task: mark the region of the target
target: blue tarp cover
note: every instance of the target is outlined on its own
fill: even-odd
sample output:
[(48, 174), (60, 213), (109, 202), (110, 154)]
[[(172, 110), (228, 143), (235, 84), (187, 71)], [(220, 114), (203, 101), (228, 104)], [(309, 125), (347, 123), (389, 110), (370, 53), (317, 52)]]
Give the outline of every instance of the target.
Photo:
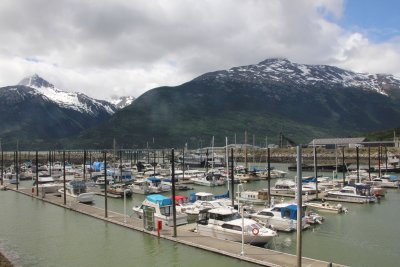
[(99, 171), (104, 170), (104, 162), (95, 162), (92, 164), (92, 168), (96, 171)]
[(314, 182), (317, 182), (317, 179), (315, 177), (312, 177), (304, 179), (301, 181), (304, 183)]
[(229, 191), (226, 192), (226, 193), (218, 195), (214, 195), (214, 199), (220, 199), (229, 198)]
[(146, 179), (149, 181), (156, 182), (160, 182), (161, 180), (161, 179), (154, 177), (150, 177)]
[(158, 203), (161, 207), (165, 206), (172, 205), (172, 199), (169, 198), (159, 194), (154, 194), (146, 197), (146, 199), (154, 203)]
[(287, 211), (289, 211), (289, 218), (295, 220), (297, 220), (297, 205), (290, 205), (286, 207), (281, 209), (281, 215), (283, 218), (286, 214), (287, 216)]

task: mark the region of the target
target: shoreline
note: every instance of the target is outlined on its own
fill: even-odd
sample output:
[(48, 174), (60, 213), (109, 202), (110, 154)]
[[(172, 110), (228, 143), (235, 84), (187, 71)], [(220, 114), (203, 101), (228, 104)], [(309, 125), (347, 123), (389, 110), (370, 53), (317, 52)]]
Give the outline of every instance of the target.
[(0, 252), (0, 267), (14, 267), (14, 266), (8, 258), (4, 256), (5, 255)]

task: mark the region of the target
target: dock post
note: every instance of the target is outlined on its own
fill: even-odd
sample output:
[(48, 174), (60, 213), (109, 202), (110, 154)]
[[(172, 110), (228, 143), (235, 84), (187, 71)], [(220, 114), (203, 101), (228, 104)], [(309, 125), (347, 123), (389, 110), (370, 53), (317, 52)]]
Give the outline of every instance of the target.
[(315, 144), (313, 148), (314, 152), (314, 174), (316, 181), (316, 199), (318, 199), (318, 173), (317, 164), (318, 166), (317, 159), (317, 152)]
[(381, 177), (381, 143), (378, 148), (378, 169), (379, 177)]
[(297, 260), (297, 267), (301, 267), (302, 265), (302, 154), (301, 145), (297, 146), (297, 230), (296, 228), (297, 236), (296, 252)]
[(385, 150), (385, 174), (387, 174), (388, 170), (388, 154), (387, 147), (386, 145), (384, 146)]
[(86, 162), (87, 154), (85, 149), (84, 148), (83, 155), (83, 180), (86, 181)]
[(36, 169), (35, 173), (36, 171), (36, 195), (38, 198), (39, 194), (38, 179), (39, 169), (38, 171), (39, 166), (38, 159), (38, 150), (36, 150), (35, 157)]
[(270, 184), (271, 180), (271, 175), (269, 174), (271, 174), (270, 170), (271, 172), (270, 157), (270, 149), (268, 146), (267, 151), (268, 157), (267, 162), (268, 160), (267, 164), (267, 168), (268, 178), (267, 176), (268, 182), (268, 204), (270, 208), (271, 206), (271, 193), (270, 188), (271, 188)]
[(105, 197), (105, 218), (109, 217), (108, 216), (107, 193), (107, 152), (105, 149), (104, 154), (104, 171), (105, 185), (104, 189)]
[(344, 145), (342, 148), (342, 171), (343, 185), (344, 187), (345, 181), (345, 172), (347, 171), (347, 167), (345, 165), (345, 158)]
[(357, 145), (356, 150), (356, 154), (357, 170), (357, 183), (361, 182), (360, 181), (359, 172), (359, 148)]
[(234, 192), (234, 161), (233, 148), (231, 148), (231, 172), (230, 176), (231, 180), (231, 193), (232, 207), (234, 207), (234, 197), (235, 199)]
[(207, 148), (206, 153), (206, 158), (205, 162), (206, 170), (206, 175), (208, 172), (208, 161), (209, 151)]
[(370, 155), (371, 157), (370, 152), (370, 146), (368, 146), (368, 176), (370, 181), (371, 179), (371, 162), (370, 158), (371, 160)]
[(66, 180), (65, 165), (65, 150), (63, 150), (63, 187), (64, 191), (63, 198), (64, 205), (66, 205)]
[(19, 166), (18, 153), (18, 149), (15, 153), (15, 164), (16, 168), (15, 166), (16, 172), (16, 190), (20, 189), (19, 188)]
[(120, 149), (119, 154), (119, 169), (120, 173), (119, 178), (119, 182), (122, 182), (122, 169), (123, 171), (122, 162), (122, 149)]
[(171, 172), (172, 180), (172, 196), (173, 220), (173, 237), (177, 237), (176, 217), (176, 211), (175, 186), (175, 167), (174, 160), (175, 162), (174, 155), (174, 149), (172, 149), (171, 152), (171, 164), (172, 174)]
[[(1, 185), (3, 185), (4, 175), (4, 155), (2, 147), (1, 148), (0, 146), (1, 150)], [(1, 142), (1, 138), (0, 141)], [(1, 143), (0, 144), (1, 147)]]

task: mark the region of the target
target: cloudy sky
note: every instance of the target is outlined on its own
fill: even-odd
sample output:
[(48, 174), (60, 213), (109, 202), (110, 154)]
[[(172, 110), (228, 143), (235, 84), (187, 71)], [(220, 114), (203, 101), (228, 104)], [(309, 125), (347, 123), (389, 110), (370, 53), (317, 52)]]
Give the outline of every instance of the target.
[(400, 21), (398, 13), (400, 5), (396, 0), (219, 0), (29, 0), (1, 0), (0, 8), (0, 86), (15, 85), (24, 77), (36, 73), (63, 90), (79, 91), (99, 99), (108, 99), (114, 96), (132, 95), (137, 97), (149, 89), (164, 85), (177, 85), (190, 80), (206, 72), (243, 65), (254, 64), (271, 57), (285, 57), (297, 63), (334, 65), (359, 72), (390, 73), (400, 77)]

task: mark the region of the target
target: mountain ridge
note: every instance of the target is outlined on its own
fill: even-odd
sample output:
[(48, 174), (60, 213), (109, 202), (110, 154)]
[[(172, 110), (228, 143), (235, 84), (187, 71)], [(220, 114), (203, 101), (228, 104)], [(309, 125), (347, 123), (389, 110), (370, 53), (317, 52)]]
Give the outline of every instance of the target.
[(95, 140), (102, 140), (98, 143), (109, 144), (114, 137), (124, 147), (145, 146), (147, 138), (156, 137), (156, 146), (180, 146), (188, 141), (194, 145), (202, 140), (211, 140), (212, 136), (219, 136), (221, 140), (216, 139), (216, 144), (223, 145), (225, 135), (232, 140), (234, 135), (246, 131), (250, 134), (255, 134), (260, 142), (268, 135), (272, 141), (277, 142), (279, 132), (283, 132), (291, 139), (306, 143), (313, 138), (329, 136), (347, 136), (383, 128), (400, 118), (400, 80), (392, 75), (385, 76), (365, 74), (359, 74), (341, 69), (337, 67), (304, 65), (280, 59), (263, 60), (262, 63), (206, 73), (190, 81), (176, 87), (159, 87), (148, 91), (135, 100), (133, 104), (117, 113), (100, 127), (109, 129), (105, 134), (98, 127), (86, 131), (77, 137), (83, 144)]

